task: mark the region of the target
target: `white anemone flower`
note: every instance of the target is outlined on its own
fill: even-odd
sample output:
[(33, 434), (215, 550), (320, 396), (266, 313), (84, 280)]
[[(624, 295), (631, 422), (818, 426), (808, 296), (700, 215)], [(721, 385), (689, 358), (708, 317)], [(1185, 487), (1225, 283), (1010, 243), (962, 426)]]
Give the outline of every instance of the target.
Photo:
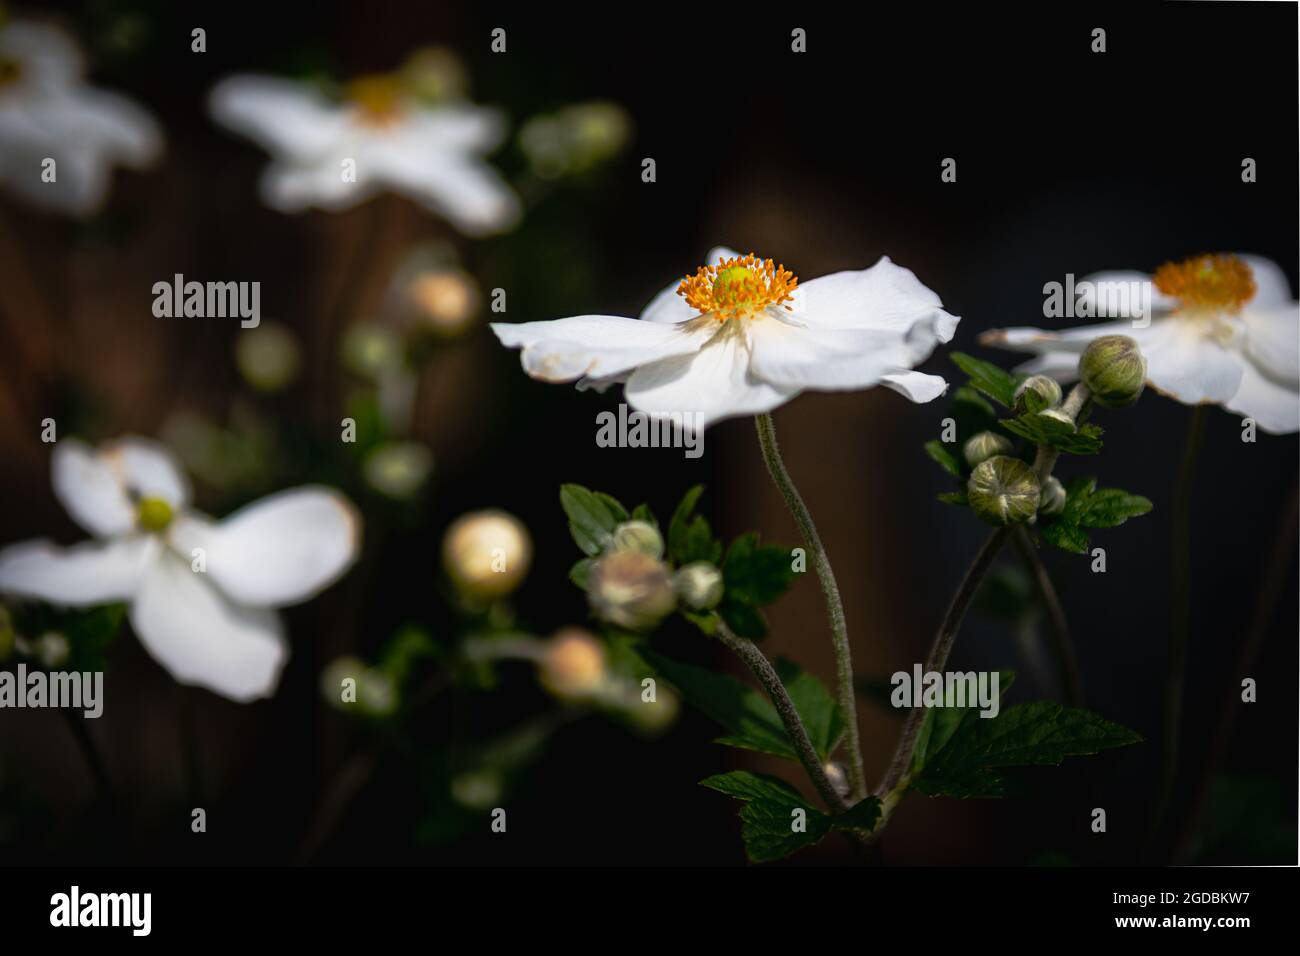
[(429, 104), (416, 98), (397, 76), (365, 76), (347, 85), (341, 103), (330, 99), (313, 84), (268, 76), (236, 75), (223, 80), (210, 92), (209, 109), (217, 122), (259, 143), (274, 157), (260, 181), (263, 200), (278, 211), (294, 213), (314, 207), (333, 212), (357, 205), (386, 188), (445, 218), (464, 233), (475, 236), (504, 231), (516, 225), (521, 211), (518, 199), (496, 170), (481, 158), (501, 144), (507, 127), (501, 112), (462, 101)]
[(333, 489), (309, 486), (282, 491), (249, 504), (223, 520), (214, 521), (190, 509), (190, 485), (170, 454), (159, 443), (127, 436), (95, 449), (75, 439), (59, 440), (52, 457), (53, 491), (75, 521), (99, 540), (64, 548), (40, 539), (0, 549), (0, 593), (72, 608), (127, 601), (132, 628), (150, 654), (181, 683), (198, 685), (242, 703), (273, 694), (289, 651), (277, 607), (304, 602), (337, 579), (358, 555), (361, 522), (351, 502)]
[(112, 166), (119, 164), (138, 169), (151, 164), (162, 151), (163, 136), (154, 119), (131, 99), (83, 83), (84, 64), (74, 41), (56, 27), (19, 20), (0, 27), (0, 180), (33, 203), (81, 217), (95, 212), (106, 198)]
[[(1066, 381), (1076, 378), (1079, 355), (1092, 339), (1109, 333), (1133, 337), (1147, 362), (1147, 383), (1158, 392), (1186, 404), (1216, 404), (1255, 421), (1262, 430), (1280, 435), (1300, 431), (1300, 305), (1291, 295), (1288, 280), (1278, 265), (1253, 255), (1205, 255), (1162, 266), (1151, 276), (1136, 272), (1105, 272), (1085, 277), (1084, 296), (1094, 314), (1121, 320), (1053, 332), (1034, 328), (1007, 328), (984, 333), (982, 343), (1040, 355), (1016, 371), (1045, 374)], [(1136, 283), (1150, 284), (1150, 315), (1139, 315), (1142, 296), (1116, 294)]]
[(953, 335), (960, 318), (944, 311), (939, 297), (908, 271), (884, 257), (868, 270), (839, 272), (802, 283), (781, 265), (716, 247), (696, 273), (663, 289), (636, 319), (595, 314), (520, 324), (492, 324), (503, 345), (522, 348), (522, 367), (531, 377), (548, 382), (577, 382), (579, 389), (624, 382), (627, 404), (651, 417), (690, 416), (702, 427), (727, 417), (766, 413), (806, 390), (854, 390), (882, 384), (917, 402), (929, 402), (947, 390), (944, 378), (911, 370)]

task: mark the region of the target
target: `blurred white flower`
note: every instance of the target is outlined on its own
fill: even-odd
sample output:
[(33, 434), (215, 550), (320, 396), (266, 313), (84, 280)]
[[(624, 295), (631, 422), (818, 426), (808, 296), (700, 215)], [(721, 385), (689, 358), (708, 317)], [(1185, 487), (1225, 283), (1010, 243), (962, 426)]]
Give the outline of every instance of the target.
[(387, 188), (444, 217), (467, 235), (484, 235), (513, 228), (521, 213), (518, 199), (495, 169), (481, 159), (499, 145), (505, 134), (505, 117), (498, 111), (461, 101), (432, 105), (414, 96), (399, 76), (368, 76), (347, 85), (342, 103), (331, 100), (312, 84), (269, 76), (239, 75), (222, 80), (210, 93), (209, 108), (217, 122), (256, 141), (274, 156), (260, 183), (264, 200), (272, 207), (288, 213), (314, 207), (336, 212), (356, 205)]
[[(101, 206), (107, 194), (111, 168), (117, 164), (139, 169), (151, 164), (162, 151), (163, 137), (158, 125), (146, 111), (126, 97), (89, 86), (83, 82), (84, 64), (74, 41), (56, 27), (19, 20), (0, 27), (0, 180), (31, 202), (77, 216), (90, 215)], [(53, 160), (53, 180), (48, 182), (47, 160)]]
[[(1118, 334), (1135, 339), (1147, 364), (1147, 382), (1156, 390), (1185, 404), (1215, 404), (1252, 419), (1265, 431), (1280, 434), (1300, 432), (1300, 304), (1293, 298), (1284, 272), (1272, 261), (1252, 255), (1206, 255), (1162, 266), (1152, 277), (1136, 272), (1104, 272), (1085, 277), (1087, 295), (1095, 299), (1093, 313), (1120, 320), (1054, 332), (1024, 327), (993, 330), (981, 336), (982, 343), (1040, 355), (1016, 370), (1025, 373), (1042, 373), (1064, 381), (1076, 380), (1079, 355), (1095, 337)], [(1137, 281), (1154, 285), (1149, 324), (1135, 323), (1138, 297), (1113, 295), (1108, 291)]]
[(960, 319), (941, 309), (941, 300), (909, 271), (884, 258), (867, 270), (840, 272), (800, 284), (793, 274), (772, 262), (717, 247), (708, 256), (710, 265), (659, 292), (637, 319), (599, 315), (517, 324), (496, 323), (491, 326), (506, 347), (521, 347), (523, 370), (536, 379), (600, 388), (623, 381), (628, 404), (652, 416), (692, 413), (705, 425), (723, 418), (767, 412), (807, 390), (851, 390), (883, 384), (917, 402), (928, 402), (946, 391), (943, 378), (912, 371), (940, 343), (950, 340)]
[(336, 580), (358, 557), (361, 522), (351, 503), (335, 490), (323, 487), (301, 487), (280, 492), (251, 503), (218, 523), (190, 509), (190, 484), (164, 447), (146, 439), (126, 437), (94, 449), (72, 438), (59, 441), (52, 456), (52, 478), (55, 494), (76, 522), (100, 540), (63, 548), (41, 539), (0, 549), (0, 593), (73, 607), (128, 601), (131, 626), (149, 652), (181, 683), (199, 685), (238, 702), (272, 695), (288, 652), (278, 607), (305, 601)]

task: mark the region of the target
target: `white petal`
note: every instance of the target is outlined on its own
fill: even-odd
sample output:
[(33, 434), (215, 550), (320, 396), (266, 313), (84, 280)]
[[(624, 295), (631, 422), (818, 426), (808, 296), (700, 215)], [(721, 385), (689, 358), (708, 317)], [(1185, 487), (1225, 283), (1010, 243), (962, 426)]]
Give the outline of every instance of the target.
[(504, 140), (507, 129), (506, 115), (500, 110), (463, 103), (434, 108), (418, 110), (404, 125), (401, 133), (425, 152), (489, 153)]
[(1256, 293), (1247, 304), (1248, 309), (1267, 309), (1287, 305), (1294, 306), (1294, 301), (1286, 275), (1282, 268), (1272, 261), (1260, 256), (1242, 253), (1238, 255), (1251, 269), (1256, 285)]
[(754, 321), (749, 329), (752, 354), (751, 370), (753, 375), (776, 386), (833, 390), (865, 388), (879, 383), (885, 375), (907, 370), (915, 359), (913, 347), (903, 335), (894, 332), (854, 329), (800, 328), (767, 316)]
[(55, 495), (74, 520), (92, 534), (102, 537), (121, 535), (131, 530), (135, 523), (135, 510), (128, 496), (126, 486), (119, 471), (86, 444), (74, 438), (66, 438), (56, 444), (52, 456), (52, 484)]
[(394, 143), (391, 148), (370, 152), (366, 160), (374, 165), (373, 174), (395, 190), (445, 218), (468, 236), (482, 236), (509, 230), (517, 224), (521, 215), (521, 204), (512, 189), (492, 166), (472, 156), (442, 151), (433, 153), (402, 148)]
[(76, 98), (79, 114), (76, 121), (78, 141), (81, 148), (96, 153), (101, 162), (114, 161), (136, 168), (142, 168), (152, 163), (162, 151), (163, 139), (161, 128), (151, 115), (131, 99), (114, 93), (88, 88), (78, 91)]
[(724, 327), (697, 353), (669, 358), (637, 368), (626, 382), (625, 395), (630, 406), (653, 416), (666, 417), (674, 414), (695, 415), (701, 427), (728, 417), (757, 414), (773, 409), (798, 394), (799, 389), (774, 386), (752, 375), (749, 366), (749, 351), (743, 335)]
[(1241, 415), (1253, 418), (1262, 430), (1275, 434), (1293, 434), (1300, 430), (1300, 391), (1295, 386), (1282, 383), (1268, 376), (1250, 362), (1245, 362), (1240, 388), (1232, 398), (1224, 403), (1224, 407)]
[(289, 163), (273, 162), (266, 167), (259, 181), (259, 193), (263, 201), (272, 208), (284, 213), (299, 213), (312, 208), (335, 212), (354, 207), (380, 192), (378, 181), (372, 176), (366, 175), (366, 167), (358, 163), (356, 181), (347, 181), (342, 178), (340, 161), (330, 157), (312, 163)]
[(286, 490), (255, 501), (220, 522), (205, 525), (191, 518), (179, 525), (172, 543), (187, 561), (195, 545), (206, 550), (207, 575), (216, 586), (237, 603), (258, 607), (277, 607), (305, 601), (336, 581), (355, 561), (360, 551), (361, 521), (356, 509), (344, 496), (332, 489), (312, 486)]
[(79, 607), (128, 600), (136, 593), (145, 570), (156, 557), (159, 547), (157, 540), (149, 536), (133, 536), (105, 542), (90, 542), (63, 549), (46, 540), (22, 542), (0, 550), (0, 593), (22, 598), (46, 601), (57, 605)]
[(172, 453), (161, 443), (145, 438), (127, 436), (101, 445), (100, 457), (114, 472), (129, 494), (137, 498), (156, 497), (164, 499), (177, 513), (187, 507), (191, 499), (190, 483)]
[(922, 284), (910, 270), (897, 266), (886, 256), (867, 270), (839, 272), (798, 284), (790, 303), (798, 320), (813, 328), (862, 328), (906, 332), (919, 324), (934, 342), (948, 342), (952, 337), (960, 319), (942, 310), (939, 296)]
[(1178, 303), (1175, 298), (1165, 295), (1155, 288), (1149, 274), (1133, 270), (1109, 270), (1086, 275), (1075, 284), (1076, 301), (1072, 303), (1062, 301), (1062, 307), (1072, 309), (1074, 315), (1090, 315), (1097, 318), (1114, 318), (1159, 317), (1172, 311)]
[(80, 78), (84, 68), (80, 52), (74, 40), (61, 29), (44, 23), (14, 19), (0, 29), (0, 59), (15, 60), (21, 64), (20, 82), (25, 86), (30, 85), (43, 93), (66, 88)]
[(990, 330), (981, 334), (979, 340), (981, 344), (1003, 348), (1015, 351), (1073, 354), (1077, 364), (1077, 357), (1093, 339), (1106, 335), (1126, 335), (1141, 343), (1146, 334), (1160, 323), (1154, 322), (1145, 329), (1135, 329), (1129, 320), (1069, 328), (1053, 331), (1030, 327), (1016, 327)]
[(1271, 308), (1248, 306), (1240, 317), (1248, 333), (1244, 345), (1247, 353), (1266, 373), (1284, 383), (1300, 385), (1300, 304), (1291, 302), (1282, 306)]
[[(310, 84), (268, 76), (238, 75), (222, 80), (209, 94), (209, 110), (217, 122), (252, 139), (277, 156), (297, 161), (309, 161), (320, 157), (342, 138), (347, 123), (345, 111), (331, 102)], [(336, 162), (334, 172), (338, 174), (340, 168)]]
[(917, 403), (926, 403), (938, 398), (946, 392), (948, 384), (942, 377), (913, 371), (883, 375), (882, 384)]
[(686, 355), (698, 351), (718, 325), (711, 319), (696, 328), (679, 327), (621, 317), (589, 315), (556, 320), (515, 324), (493, 323), (491, 327), (505, 347), (523, 347), (521, 359), (524, 370), (532, 377), (549, 382), (569, 382), (584, 377), (599, 379), (626, 372), (639, 366), (673, 356)]
[(1245, 359), (1205, 334), (1201, 324), (1193, 321), (1172, 319), (1153, 323), (1138, 345), (1147, 362), (1147, 381), (1159, 392), (1187, 404), (1207, 402), (1221, 404), (1235, 395), (1241, 383)]
[(154, 658), (180, 682), (201, 686), (239, 703), (272, 695), (288, 653), (281, 620), (275, 611), (242, 607), (225, 598), (203, 574), (192, 571), (188, 563), (165, 551), (149, 568), (130, 610), (131, 624), (141, 642)]
[[(676, 324), (697, 318), (699, 314), (676, 292), (682, 280), (679, 278), (663, 289), (652, 299), (639, 316), (642, 320), (661, 323)], [(723, 260), (738, 257), (739, 253), (727, 247), (718, 246), (710, 250), (703, 265), (715, 265)]]

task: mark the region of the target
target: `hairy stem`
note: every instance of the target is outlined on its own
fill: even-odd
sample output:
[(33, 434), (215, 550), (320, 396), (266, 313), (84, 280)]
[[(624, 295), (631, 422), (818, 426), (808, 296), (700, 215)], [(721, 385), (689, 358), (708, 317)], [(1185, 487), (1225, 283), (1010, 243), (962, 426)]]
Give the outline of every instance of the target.
[(809, 551), (826, 599), (836, 660), (838, 705), (846, 728), (845, 739), (848, 756), (848, 775), (853, 798), (858, 801), (867, 794), (858, 728), (851, 653), (842, 601), (831, 565), (813, 520), (782, 460), (775, 435), (774, 424), (770, 414), (764, 413), (755, 417), (756, 428), (763, 457), (768, 470), (798, 526)]
[(1082, 694), (1078, 663), (1070, 637), (1068, 625), (1062, 605), (1046, 568), (1036, 549), (1028, 532), (1024, 527), (1017, 527), (1012, 537), (1012, 541), (1035, 585), (1040, 600), (1046, 611), (1050, 626), (1060, 685), (1067, 703), (1074, 708), (1082, 705)]
[(1171, 620), (1163, 709), (1163, 749), (1154, 815), (1146, 838), (1145, 856), (1149, 859), (1156, 853), (1173, 797), (1178, 772), (1183, 695), (1185, 681), (1187, 641), (1190, 629), (1191, 564), (1190, 557), (1190, 503), (1196, 463), (1205, 425), (1206, 405), (1197, 405), (1192, 414), (1173, 502), (1173, 572)]
[(764, 687), (772, 701), (800, 760), (813, 784), (825, 802), (836, 812), (848, 810), (848, 805), (831, 784), (801, 719), (787, 691), (769, 660), (753, 642), (737, 636), (720, 618), (716, 618), (715, 636), (739, 657)]

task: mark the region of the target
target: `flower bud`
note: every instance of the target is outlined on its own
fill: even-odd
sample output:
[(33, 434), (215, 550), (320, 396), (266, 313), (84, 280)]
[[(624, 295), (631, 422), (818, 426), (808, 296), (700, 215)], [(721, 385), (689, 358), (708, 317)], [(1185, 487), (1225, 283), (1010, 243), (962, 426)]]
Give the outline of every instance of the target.
[(296, 378), (301, 364), (301, 354), (297, 339), (289, 327), (281, 323), (266, 321), (253, 328), (240, 331), (236, 339), (236, 363), (245, 380), (255, 389), (268, 393), (282, 390)]
[(443, 539), (443, 560), (446, 571), (458, 588), (467, 596), (480, 599), (501, 597), (513, 591), (522, 581), (530, 567), (532, 546), (527, 530), (517, 518), (501, 510), (484, 510), (463, 515), (450, 526)]
[(368, 485), (391, 498), (401, 500), (412, 498), (422, 487), (430, 474), (433, 464), (432, 454), (426, 446), (417, 442), (385, 442), (368, 453), (363, 464), (363, 473)]
[(504, 781), (497, 771), (485, 769), (474, 771), (468, 771), (455, 775), (450, 782), (450, 791), (454, 800), (462, 806), (476, 810), (486, 810), (498, 804), (504, 792)]
[[(1040, 410), (1054, 408), (1062, 400), (1062, 390), (1060, 384), (1054, 379), (1048, 376), (1039, 374), (1028, 377), (1015, 389), (1014, 410), (1017, 414), (1023, 414), (1035, 408)], [(1040, 400), (1036, 406), (1031, 406), (1026, 398), (1030, 393)]]
[(657, 559), (663, 556), (664, 548), (664, 541), (659, 531), (647, 521), (633, 520), (618, 525), (613, 532), (612, 541), (612, 549), (622, 551), (638, 551)]
[(1090, 390), (1092, 397), (1099, 405), (1115, 408), (1132, 405), (1143, 392), (1146, 373), (1146, 362), (1133, 338), (1120, 335), (1106, 335), (1093, 340), (1083, 352), (1078, 365), (1080, 377)]
[(49, 631), (42, 634), (36, 639), (34, 649), (35, 656), (45, 667), (53, 669), (63, 666), (70, 659), (71, 646), (67, 637), (61, 633), (53, 631)]
[(1055, 476), (1049, 476), (1046, 482), (1042, 485), (1038, 510), (1040, 514), (1048, 516), (1059, 514), (1064, 508), (1067, 498), (1067, 494), (1061, 482)]
[(603, 688), (606, 678), (606, 658), (603, 645), (593, 635), (579, 628), (566, 628), (556, 633), (548, 644), (539, 661), (539, 680), (550, 692), (563, 699), (575, 700), (592, 696)]
[(640, 552), (614, 550), (601, 557), (591, 569), (588, 581), (588, 596), (592, 607), (599, 617), (610, 623), (633, 630), (650, 629), (675, 608), (676, 598), (667, 568), (660, 560)]
[(472, 277), (457, 268), (428, 269), (412, 277), (405, 289), (406, 305), (411, 314), (413, 325), (418, 329), (431, 332), (440, 338), (449, 338), (468, 330), (481, 305), (481, 294)]
[(342, 343), (342, 359), (348, 370), (366, 379), (377, 380), (399, 366), (402, 360), (402, 348), (395, 333), (390, 329), (372, 322), (354, 324), (345, 334)]
[(975, 467), (968, 481), (968, 500), (975, 513), (984, 521), (996, 525), (1027, 522), (1033, 519), (1039, 507), (1040, 485), (1031, 467), (1021, 460), (1005, 456), (996, 456), (983, 461)]
[(701, 611), (710, 610), (717, 606), (722, 597), (724, 589), (724, 581), (722, 573), (717, 567), (707, 561), (698, 561), (686, 565), (679, 569), (674, 577), (674, 588), (681, 601), (690, 608)]
[(983, 431), (973, 436), (964, 443), (963, 453), (968, 465), (972, 467), (991, 457), (1008, 453), (1012, 448), (1011, 442), (1005, 437), (990, 431)]
[(842, 797), (847, 798), (852, 790), (843, 764), (833, 761), (824, 763), (823, 769), (833, 789)]

